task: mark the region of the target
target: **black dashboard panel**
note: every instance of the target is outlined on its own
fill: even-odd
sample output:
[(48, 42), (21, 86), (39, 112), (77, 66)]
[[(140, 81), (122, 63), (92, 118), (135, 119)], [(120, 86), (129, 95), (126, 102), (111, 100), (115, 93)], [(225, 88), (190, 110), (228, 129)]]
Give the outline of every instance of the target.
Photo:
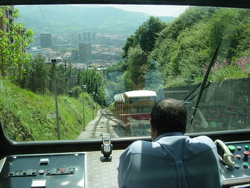
[(3, 166), (1, 172), (0, 178), (0, 182), (1, 187), (9, 187), (13, 188), (26, 187), (37, 188), (35, 187), (57, 188), (65, 186), (75, 188), (85, 187), (86, 181), (86, 153), (65, 153), (63, 154), (56, 154), (34, 155), (14, 155), (8, 156), (4, 159)]
[[(225, 187), (235, 186), (241, 184), (247, 184), (250, 182), (250, 160), (249, 156), (250, 152), (249, 151), (250, 141), (240, 141), (238, 142), (227, 142), (226, 145), (227, 146), (234, 157), (232, 161), (234, 163), (233, 165), (229, 165), (221, 162), (222, 173), (225, 179), (224, 184)], [(248, 185), (242, 186), (243, 187), (247, 187)]]
[[(14, 155), (8, 156), (1, 161), (0, 162), (0, 187), (9, 188), (32, 187), (32, 183), (35, 185), (39, 185), (44, 188), (71, 187), (69, 188), (95, 188), (99, 187), (116, 188), (118, 187), (117, 178), (117, 172), (116, 168), (118, 163), (119, 157), (123, 150), (115, 150), (112, 154), (112, 160), (104, 162), (101, 161), (102, 155), (100, 151), (86, 152), (62, 153), (39, 154), (35, 155), (32, 154), (28, 155)], [(40, 164), (41, 161), (46, 164)]]
[(236, 164), (232, 165), (223, 165), (222, 163), (224, 177), (227, 179), (234, 179), (244, 177), (250, 177), (250, 170), (249, 161), (250, 163), (249, 156), (250, 152), (249, 151), (249, 146), (250, 142), (248, 141), (244, 142), (237, 142), (227, 143), (227, 145), (231, 152), (234, 156), (233, 162)]

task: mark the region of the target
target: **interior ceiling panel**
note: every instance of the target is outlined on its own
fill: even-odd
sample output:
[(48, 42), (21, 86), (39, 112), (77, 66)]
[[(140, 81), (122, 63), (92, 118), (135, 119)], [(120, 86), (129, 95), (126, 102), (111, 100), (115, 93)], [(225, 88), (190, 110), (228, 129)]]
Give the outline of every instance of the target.
[(214, 6), (229, 7), (250, 8), (250, 3), (246, 1), (242, 0), (1, 0), (0, 4), (3, 5), (13, 5), (34, 4), (149, 4), (162, 5), (160, 4), (169, 5), (184, 5), (205, 6)]

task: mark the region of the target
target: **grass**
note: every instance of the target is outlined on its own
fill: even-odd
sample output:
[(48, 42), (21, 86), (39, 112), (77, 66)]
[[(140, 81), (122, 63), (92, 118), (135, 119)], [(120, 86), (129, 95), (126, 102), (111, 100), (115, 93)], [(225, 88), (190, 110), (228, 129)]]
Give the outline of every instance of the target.
[[(57, 130), (55, 106), (55, 99), (53, 95), (38, 95), (26, 90), (20, 88), (6, 80), (0, 79), (0, 116), (6, 136), (11, 139), (17, 141), (28, 141), (33, 140), (37, 141), (44, 140), (57, 140)], [(65, 96), (58, 96), (58, 104), (60, 132), (60, 136), (62, 140), (75, 139), (77, 138), (83, 128), (83, 110), (84, 108), (85, 116), (85, 120), (86, 124), (91, 121), (95, 112), (95, 107), (98, 105), (92, 106), (95, 104), (90, 95), (84, 93), (77, 99)], [(86, 101), (83, 108), (82, 97)]]

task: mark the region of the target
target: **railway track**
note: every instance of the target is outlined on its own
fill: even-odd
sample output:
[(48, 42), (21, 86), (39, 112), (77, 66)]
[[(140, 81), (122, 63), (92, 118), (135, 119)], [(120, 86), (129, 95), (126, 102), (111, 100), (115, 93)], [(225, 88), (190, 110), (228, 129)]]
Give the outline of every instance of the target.
[(112, 138), (124, 137), (135, 136), (148, 136), (151, 134), (150, 133), (147, 127), (138, 129), (133, 128), (133, 132), (131, 129), (126, 129), (123, 127), (121, 122), (114, 117), (112, 113), (107, 110), (109, 109), (101, 109), (97, 114), (96, 118), (90, 122), (89, 122), (87, 126), (81, 133), (78, 137), (77, 139), (102, 139), (103, 136), (108, 136)]
[(128, 136), (128, 134), (126, 130), (124, 130), (119, 121), (115, 119), (111, 113), (106, 109), (102, 109), (101, 108), (99, 117), (97, 118), (94, 124), (91, 135), (91, 139), (98, 139), (103, 137), (104, 136), (110, 136), (111, 138), (118, 137)]

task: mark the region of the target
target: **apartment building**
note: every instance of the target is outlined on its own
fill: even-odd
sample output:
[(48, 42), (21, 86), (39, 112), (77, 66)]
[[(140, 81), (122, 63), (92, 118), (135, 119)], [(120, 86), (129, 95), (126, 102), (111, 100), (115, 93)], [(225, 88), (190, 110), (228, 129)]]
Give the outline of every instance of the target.
[(89, 43), (80, 43), (79, 46), (79, 61), (82, 63), (88, 63), (91, 59), (91, 44)]
[(42, 48), (48, 48), (52, 47), (52, 37), (50, 33), (41, 33), (40, 36), (40, 44)]
[(3, 13), (3, 17), (0, 17), (0, 30), (1, 30), (5, 33), (9, 31), (10, 29), (9, 24), (4, 24), (3, 22), (4, 18), (5, 18), (9, 19), (9, 23), (12, 23), (14, 20), (13, 16), (12, 13), (13, 15), (14, 6), (12, 5), (11, 7), (10, 5), (8, 10), (4, 10)]

